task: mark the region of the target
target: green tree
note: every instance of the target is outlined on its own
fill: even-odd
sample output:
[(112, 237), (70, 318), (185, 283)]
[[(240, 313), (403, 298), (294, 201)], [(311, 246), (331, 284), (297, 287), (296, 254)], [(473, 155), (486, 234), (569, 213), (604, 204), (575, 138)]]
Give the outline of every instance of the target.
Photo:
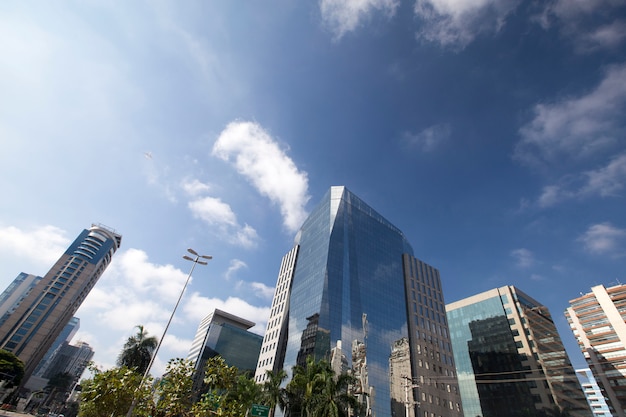
[(304, 367), (297, 365), (293, 367), (293, 377), (286, 387), (286, 415), (293, 417), (344, 417), (349, 415), (349, 409), (355, 410), (357, 416), (362, 410), (362, 406), (356, 397), (349, 393), (349, 388), (355, 381), (354, 377), (347, 374), (336, 375), (329, 363), (324, 360), (316, 362), (309, 356)]
[(293, 377), (286, 387), (287, 405), (286, 403), (287, 412), (290, 417), (313, 417), (313, 412), (318, 401), (321, 390), (322, 380), (318, 375), (326, 372), (332, 372), (328, 363), (324, 361), (315, 362), (312, 356), (308, 356), (305, 367), (299, 365), (293, 366)]
[(12, 353), (4, 349), (0, 349), (0, 381), (5, 381), (7, 387), (16, 386), (21, 382), (24, 374), (24, 364), (19, 358)]
[(188, 360), (177, 358), (169, 361), (164, 375), (157, 385), (154, 396), (158, 399), (152, 416), (156, 417), (179, 416), (188, 416), (192, 406), (193, 382), (193, 375), (195, 370), (192, 362)]
[(234, 417), (245, 416), (252, 405), (263, 401), (262, 387), (255, 382), (248, 374), (241, 374), (235, 366), (228, 366), (222, 357), (217, 356), (208, 360), (205, 366), (204, 389), (206, 391), (192, 409), (192, 416), (197, 417), (211, 416)]
[(254, 380), (247, 375), (239, 375), (236, 379), (235, 385), (229, 390), (224, 402), (223, 407), (227, 415), (234, 416), (244, 416), (253, 404), (259, 403), (261, 400), (261, 386), (257, 384)]
[(128, 338), (117, 360), (117, 365), (120, 367), (125, 367), (135, 369), (139, 374), (143, 375), (146, 371), (151, 361), (152, 355), (158, 344), (158, 339), (153, 336), (149, 337), (147, 332), (142, 325), (135, 326), (138, 330), (136, 334)]
[(356, 379), (352, 376), (344, 373), (337, 375), (328, 367), (315, 376), (316, 382), (316, 386), (320, 391), (316, 393), (313, 405), (312, 415), (316, 417), (348, 417), (350, 410), (358, 410), (356, 414), (359, 415), (362, 405), (355, 396), (349, 394), (348, 388), (356, 382)]
[(82, 389), (80, 396), (79, 417), (118, 417), (126, 415), (134, 399), (138, 399), (133, 415), (143, 417), (148, 416), (147, 410), (151, 409), (152, 397), (151, 379), (146, 380), (141, 389), (138, 388), (143, 377), (134, 370), (124, 367), (115, 368), (105, 371), (101, 371), (94, 367), (89, 368), (94, 374), (93, 378), (81, 381)]
[(283, 412), (287, 401), (286, 392), (282, 385), (288, 374), (282, 369), (275, 373), (266, 370), (266, 379), (262, 387), (262, 404), (266, 405), (270, 407), (270, 417), (274, 417), (276, 407), (278, 406)]

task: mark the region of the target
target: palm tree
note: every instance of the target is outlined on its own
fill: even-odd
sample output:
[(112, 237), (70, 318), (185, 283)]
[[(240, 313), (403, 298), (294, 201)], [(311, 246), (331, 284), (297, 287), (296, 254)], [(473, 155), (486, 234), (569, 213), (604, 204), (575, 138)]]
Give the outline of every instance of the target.
[(281, 411), (284, 411), (286, 403), (286, 391), (281, 386), (287, 375), (286, 370), (280, 369), (276, 374), (271, 371), (266, 371), (267, 378), (262, 387), (263, 404), (270, 407), (270, 413), (269, 417), (274, 417), (276, 406), (280, 407)]
[(286, 387), (288, 416), (293, 417), (312, 417), (312, 411), (317, 400), (316, 396), (320, 390), (318, 387), (320, 380), (315, 377), (325, 371), (324, 370), (330, 366), (324, 361), (315, 362), (312, 356), (308, 356), (304, 367), (299, 365), (293, 366), (293, 377)]
[(125, 366), (132, 369), (141, 374), (145, 373), (150, 363), (154, 351), (158, 343), (157, 337), (152, 336), (148, 337), (148, 333), (141, 324), (136, 326), (138, 330), (136, 335), (129, 337), (124, 346), (122, 351), (118, 357), (117, 361), (117, 365), (121, 367)]
[(356, 382), (356, 378), (345, 373), (337, 375), (330, 369), (326, 369), (320, 374), (316, 376), (318, 386), (321, 390), (318, 394), (314, 405), (313, 416), (318, 417), (348, 417), (348, 409), (357, 410), (361, 410), (362, 405), (354, 395), (349, 394), (348, 387)]

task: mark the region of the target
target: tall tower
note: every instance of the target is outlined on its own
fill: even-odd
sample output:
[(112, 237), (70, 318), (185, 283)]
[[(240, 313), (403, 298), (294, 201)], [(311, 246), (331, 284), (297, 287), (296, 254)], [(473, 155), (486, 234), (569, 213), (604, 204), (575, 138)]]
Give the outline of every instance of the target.
[(612, 414), (617, 417), (624, 417), (626, 413), (626, 285), (618, 285), (607, 288), (602, 285), (591, 287), (591, 292), (570, 301), (570, 306), (565, 313), (584, 356), (595, 378), (608, 401)]
[(309, 355), (316, 360), (325, 359), (340, 369), (346, 368), (359, 381), (351, 388), (371, 416), (381, 417), (396, 416), (396, 409), (411, 416), (437, 415), (458, 416), (462, 414), (447, 327), (441, 284), (438, 271), (415, 258), (411, 247), (401, 231), (344, 187), (332, 187), (304, 223), (296, 236), (294, 248), (283, 258), (256, 375), (257, 382), (262, 382), (266, 370), (284, 369), (290, 375), (293, 365), (305, 363)]
[(25, 363), (25, 371), (23, 381), (27, 381), (40, 361), (78, 309), (111, 261), (113, 255), (120, 246), (121, 236), (114, 231), (101, 225), (93, 225), (89, 230), (83, 230), (76, 239), (48, 272), (33, 288), (14, 311), (0, 326), (0, 347), (13, 353)]
[(591, 413), (578, 380), (547, 308), (512, 285), (487, 291), (447, 305), (447, 312), (463, 403), (466, 415), (488, 417), (533, 415), (537, 410), (551, 409), (555, 405), (576, 417), (588, 417)]

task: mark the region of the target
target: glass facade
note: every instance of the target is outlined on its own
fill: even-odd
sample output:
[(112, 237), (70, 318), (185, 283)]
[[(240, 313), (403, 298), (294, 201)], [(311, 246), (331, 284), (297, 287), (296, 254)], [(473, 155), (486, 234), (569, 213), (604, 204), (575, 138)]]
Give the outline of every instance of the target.
[(196, 370), (194, 377), (194, 388), (195, 394), (200, 396), (206, 361), (218, 355), (222, 357), (228, 366), (235, 366), (242, 373), (246, 373), (250, 376), (254, 375), (263, 337), (248, 331), (255, 323), (223, 311), (216, 309), (202, 320), (198, 328), (187, 359), (192, 361)]
[(466, 415), (483, 417), (516, 416), (532, 416), (542, 410), (557, 407), (568, 410), (571, 416), (590, 416), (590, 411), (584, 399), (583, 393), (552, 319), (546, 308), (514, 287), (509, 286), (496, 289), (447, 305), (447, 315), (463, 404)]
[[(411, 391), (411, 400), (416, 396), (412, 389), (418, 375), (411, 375), (411, 359), (414, 353), (409, 344), (408, 300), (405, 285), (411, 274), (406, 273), (403, 256), (414, 261), (413, 250), (401, 231), (344, 187), (332, 187), (305, 222), (296, 237), (296, 245), (299, 249), (292, 280), (288, 306), (288, 329), (281, 343), (286, 346), (283, 367), (289, 374), (295, 364), (304, 365), (308, 356), (329, 360), (338, 371), (350, 370), (358, 381), (353, 391), (367, 410), (367, 415), (380, 417), (402, 415), (434, 417), (442, 415), (461, 415), (459, 401), (455, 402), (451, 414), (447, 402), (445, 410), (438, 396), (430, 395), (431, 403), (422, 403), (422, 407), (441, 407), (439, 412), (419, 410), (415, 400), (407, 404), (407, 391)], [(440, 306), (436, 307), (441, 317), (445, 316), (442, 296)], [(439, 273), (430, 283), (440, 289)]]

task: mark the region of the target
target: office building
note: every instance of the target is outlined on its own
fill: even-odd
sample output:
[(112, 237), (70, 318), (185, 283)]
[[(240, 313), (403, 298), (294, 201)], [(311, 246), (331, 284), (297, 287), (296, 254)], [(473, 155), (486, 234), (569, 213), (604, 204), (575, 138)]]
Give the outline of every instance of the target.
[(446, 309), (464, 410), (467, 416), (495, 417), (508, 416), (525, 416), (557, 407), (561, 410), (567, 410), (571, 416), (588, 417), (591, 413), (578, 380), (547, 308), (515, 287), (506, 286), (487, 291), (447, 305)]
[(621, 417), (626, 416), (626, 286), (621, 284), (607, 288), (602, 285), (592, 287), (591, 292), (570, 301), (570, 306), (565, 313), (571, 328), (576, 338), (589, 367), (602, 391), (614, 416)]
[(51, 359), (50, 363), (43, 375), (44, 378), (50, 379), (59, 374), (66, 373), (72, 377), (72, 383), (68, 385), (70, 388), (76, 383), (78, 383), (80, 378), (87, 366), (89, 362), (94, 356), (94, 351), (88, 343), (79, 340), (75, 345), (65, 342), (56, 350), (54, 355)]
[(603, 393), (591, 371), (588, 367), (584, 369), (577, 369), (576, 372), (579, 377), (584, 394), (591, 409), (593, 417), (611, 417), (612, 415)]
[(410, 417), (463, 416), (446, 320), (442, 287), (438, 270), (415, 258), (411, 246), (401, 231), (355, 195), (344, 187), (332, 187), (305, 221), (296, 235), (294, 247), (283, 257), (255, 378), (258, 383), (265, 382), (265, 371), (283, 369), (290, 375), (293, 365), (305, 365), (307, 357), (327, 360), (335, 370), (344, 370), (351, 373), (358, 381), (350, 388), (365, 410), (363, 415), (382, 417)]
[(33, 288), (14, 311), (0, 326), (0, 347), (13, 353), (25, 363), (25, 372), (23, 381), (27, 381), (41, 360), (80, 306), (111, 261), (113, 255), (120, 246), (121, 236), (114, 231), (101, 225), (93, 225), (89, 230), (83, 230), (76, 239), (48, 272)]
[(218, 309), (216, 309), (201, 321), (191, 346), (187, 359), (192, 361), (196, 370), (194, 377), (194, 387), (197, 392), (204, 377), (204, 367), (207, 360), (216, 356), (221, 356), (228, 366), (234, 366), (243, 373), (253, 374), (258, 360), (262, 340), (262, 336), (256, 334), (249, 331), (255, 323)]

